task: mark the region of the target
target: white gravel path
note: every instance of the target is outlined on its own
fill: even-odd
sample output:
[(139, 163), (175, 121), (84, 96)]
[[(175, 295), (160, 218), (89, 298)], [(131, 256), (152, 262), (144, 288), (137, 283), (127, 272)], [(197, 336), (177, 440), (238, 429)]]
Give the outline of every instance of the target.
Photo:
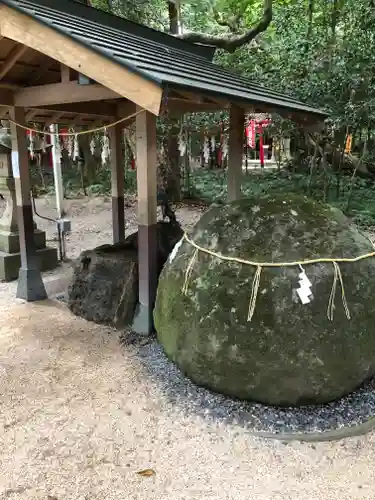
[[(286, 445), (254, 438), (236, 424), (223, 424), (194, 413), (181, 412), (178, 405), (173, 405), (157, 379), (151, 377), (136, 349), (132, 347), (120, 347), (116, 332), (72, 316), (61, 303), (44, 302), (37, 304), (19, 304), (5, 307), (0, 318), (0, 499), (58, 499), (153, 500), (212, 499), (251, 500), (372, 499), (375, 470), (375, 435), (338, 442), (311, 445), (296, 443)], [(136, 472), (149, 468), (155, 471), (154, 477), (140, 477)]]
[[(182, 411), (180, 404), (173, 404), (164, 384), (147, 369), (147, 361), (138, 348), (120, 345), (117, 333), (106, 327), (96, 325), (72, 316), (63, 304), (50, 301), (34, 304), (21, 304), (14, 300), (15, 284), (1, 284), (0, 292), (0, 499), (91, 500), (189, 500), (313, 500), (373, 500), (375, 473), (375, 434), (331, 443), (307, 444), (298, 443), (286, 444), (254, 438), (238, 424), (223, 422), (195, 412)], [(108, 241), (111, 236), (109, 202), (87, 201), (80, 220), (73, 218), (73, 227), (77, 234), (71, 237), (68, 250), (76, 257), (80, 250)], [(140, 477), (136, 472), (150, 468), (156, 472), (153, 477)], [(200, 214), (188, 210), (187, 226)]]

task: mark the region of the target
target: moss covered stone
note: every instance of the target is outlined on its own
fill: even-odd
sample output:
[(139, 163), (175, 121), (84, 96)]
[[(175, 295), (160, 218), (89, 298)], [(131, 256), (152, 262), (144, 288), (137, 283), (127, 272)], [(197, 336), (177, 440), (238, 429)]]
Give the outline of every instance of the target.
[[(334, 400), (350, 392), (375, 372), (375, 257), (354, 263), (340, 264), (351, 320), (346, 317), (338, 284), (333, 321), (327, 318), (327, 308), (335, 269), (331, 263), (305, 265), (305, 271), (312, 284), (313, 301), (303, 306), (296, 293), (300, 271), (298, 267), (263, 268), (255, 312), (251, 322), (246, 321), (255, 267), (227, 262), (200, 252), (194, 265), (186, 296), (181, 292), (187, 266), (195, 250), (186, 240), (171, 255), (161, 274), (154, 316), (158, 337), (169, 357), (196, 383), (234, 397), (279, 405), (317, 404)], [(246, 199), (226, 205), (212, 207), (199, 221), (190, 237), (199, 245), (222, 254), (257, 261), (283, 262), (326, 257), (332, 258), (353, 257), (373, 251), (372, 243), (347, 221), (341, 211), (300, 196), (267, 195), (260, 199)]]

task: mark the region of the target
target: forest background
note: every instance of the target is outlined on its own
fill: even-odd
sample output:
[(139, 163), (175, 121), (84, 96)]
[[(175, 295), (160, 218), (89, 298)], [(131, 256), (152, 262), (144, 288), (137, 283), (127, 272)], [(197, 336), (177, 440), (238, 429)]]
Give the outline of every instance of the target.
[[(300, 129), (294, 124), (277, 118), (273, 120), (273, 135), (279, 137), (287, 135), (294, 139), (293, 161), (271, 172), (257, 170), (244, 173), (243, 190), (245, 196), (271, 190), (290, 192), (302, 192), (338, 206), (362, 226), (375, 226), (375, 29), (375, 2), (371, 0), (117, 0), (80, 0), (103, 10), (192, 41), (217, 45), (215, 62), (231, 69), (275, 90), (290, 94), (316, 107), (326, 110), (329, 116), (324, 133), (317, 135)], [(77, 195), (81, 191), (93, 195), (104, 195), (110, 190), (110, 169), (100, 166), (100, 162), (85, 162), (83, 175), (76, 167), (64, 172), (65, 193)], [(188, 181), (182, 182), (182, 195), (209, 202), (226, 196), (225, 170), (201, 168), (189, 172)], [(189, 127), (200, 132), (227, 120), (226, 113), (200, 113), (184, 117)], [(128, 165), (125, 176), (126, 190), (135, 192), (136, 176)], [(344, 152), (348, 134), (353, 137), (350, 154)]]

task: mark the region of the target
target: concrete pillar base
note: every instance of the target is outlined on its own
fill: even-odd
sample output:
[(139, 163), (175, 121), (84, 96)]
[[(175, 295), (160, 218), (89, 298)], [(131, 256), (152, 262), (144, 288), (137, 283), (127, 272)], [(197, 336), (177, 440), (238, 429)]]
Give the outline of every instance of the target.
[(18, 281), (17, 292), (16, 297), (27, 301), (28, 302), (32, 302), (44, 300), (48, 297), (47, 296), (46, 290), (41, 276), (40, 269), (28, 269), (20, 268)]
[(148, 306), (143, 305), (138, 302), (135, 313), (132, 326), (132, 330), (136, 333), (140, 335), (144, 335), (146, 336), (151, 334), (154, 332), (153, 315), (153, 310)]

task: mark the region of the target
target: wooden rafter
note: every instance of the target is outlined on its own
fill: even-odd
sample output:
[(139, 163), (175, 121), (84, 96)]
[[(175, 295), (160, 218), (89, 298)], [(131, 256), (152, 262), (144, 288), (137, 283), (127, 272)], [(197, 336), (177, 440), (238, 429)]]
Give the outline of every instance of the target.
[(41, 60), (41, 66), (40, 64), (34, 73), (34, 74), (35, 75), (30, 78), (29, 77), (28, 84), (31, 86), (35, 85), (48, 73), (52, 70), (47, 62)]
[(1, 89), (12, 90), (17, 90), (22, 87), (21, 86), (10, 82), (6, 82), (2, 81), (4, 82), (0, 82), (0, 91)]
[(37, 107), (42, 111), (51, 111), (53, 112), (62, 111), (66, 113), (74, 113), (84, 115), (91, 115), (98, 116), (103, 115), (103, 117), (114, 118), (117, 114), (117, 106), (113, 104), (97, 101), (96, 100), (94, 105), (87, 103), (81, 102), (73, 104), (56, 104), (49, 106)]
[[(38, 73), (44, 75), (49, 72), (52, 72), (57, 78), (59, 71), (54, 68), (50, 67), (49, 65), (45, 63), (45, 58), (41, 59), (40, 64), (33, 64), (29, 62), (26, 62), (18, 60), (14, 63), (14, 67), (16, 66), (23, 69), (27, 70), (27, 73), (34, 75), (32, 78), (32, 82)], [(6, 59), (0, 61), (0, 67), (5, 64)], [(33, 84), (35, 83), (30, 83)]]
[(9, 90), (5, 89), (1, 89), (0, 92), (0, 106), (12, 106), (14, 102), (13, 97), (13, 92)]
[(63, 64), (61, 64), (61, 82), (64, 83), (69, 83), (70, 81), (70, 75), (71, 71), (69, 67), (68, 67)]
[(221, 105), (213, 103), (197, 102), (190, 101), (185, 99), (173, 98), (168, 99), (170, 106), (170, 110), (172, 114), (179, 114), (191, 112), (216, 111), (221, 109), (225, 109), (229, 104), (225, 105)]
[(54, 113), (50, 119), (45, 122), (45, 127), (48, 127), (55, 123), (59, 122), (60, 118), (62, 117), (64, 113), (62, 112), (56, 112), (58, 113)]
[(38, 109), (32, 109), (28, 111), (25, 117), (26, 122), (28, 122), (32, 120), (37, 114), (38, 113)]
[(202, 97), (198, 95), (185, 91), (179, 90), (175, 92), (185, 100), (187, 100), (190, 102), (202, 103), (203, 101)]
[[(5, 5), (2, 5), (0, 15), (0, 34), (25, 45), (77, 71), (98, 82), (115, 93), (132, 101), (155, 115), (159, 114), (162, 95), (162, 89), (160, 85), (129, 70), (115, 62), (73, 40), (68, 36), (62, 34), (34, 19)], [(53, 100), (44, 104), (54, 104)], [(87, 85), (86, 90), (93, 86)]]
[(224, 107), (228, 105), (228, 101), (227, 100), (210, 96), (204, 98), (204, 102), (213, 103), (214, 103), (222, 107), (224, 106)]
[(29, 48), (23, 45), (18, 45), (13, 49), (0, 67), (0, 79), (1, 81), (13, 67), (26, 51)]
[(8, 114), (9, 110), (9, 108), (7, 107), (4, 107), (0, 108), (0, 119), (2, 119)]
[[(110, 123), (119, 118), (125, 117), (134, 113), (136, 106), (132, 103), (119, 100), (119, 103), (96, 103), (94, 107), (84, 103), (64, 105), (55, 105), (54, 107), (28, 108), (25, 118), (27, 122), (33, 121), (42, 124), (46, 126), (54, 123), (65, 124), (84, 124), (96, 122), (100, 125), (104, 122)], [(128, 126), (134, 119), (134, 117), (120, 123), (120, 128)], [(4, 107), (0, 109), (0, 118), (4, 116), (8, 113), (8, 107)], [(91, 112), (94, 108), (95, 113)]]

